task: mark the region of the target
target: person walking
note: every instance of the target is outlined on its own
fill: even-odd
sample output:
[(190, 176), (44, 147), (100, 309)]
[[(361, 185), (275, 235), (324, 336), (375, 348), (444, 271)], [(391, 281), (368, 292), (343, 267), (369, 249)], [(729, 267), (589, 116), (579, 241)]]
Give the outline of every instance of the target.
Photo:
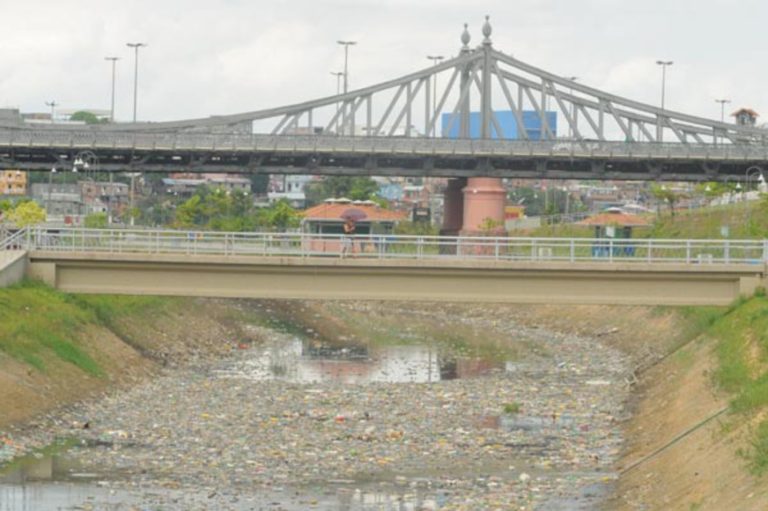
[(342, 241), (342, 249), (341, 256), (342, 258), (349, 254), (353, 253), (354, 249), (354, 237), (356, 226), (354, 220), (349, 217), (345, 222), (343, 226), (344, 234)]

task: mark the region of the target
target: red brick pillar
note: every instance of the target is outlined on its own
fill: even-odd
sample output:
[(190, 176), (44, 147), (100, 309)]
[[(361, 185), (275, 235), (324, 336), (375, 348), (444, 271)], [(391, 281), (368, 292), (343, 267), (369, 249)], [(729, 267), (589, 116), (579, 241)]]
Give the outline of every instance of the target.
[[(461, 231), (462, 235), (470, 235), (486, 234), (503, 235), (505, 231), (504, 226), (504, 212), (506, 201), (506, 192), (502, 185), (501, 178), (476, 177), (468, 179), (467, 184), (463, 190), (464, 202), (463, 223)], [(497, 227), (490, 232), (481, 230), (487, 218), (497, 223)]]

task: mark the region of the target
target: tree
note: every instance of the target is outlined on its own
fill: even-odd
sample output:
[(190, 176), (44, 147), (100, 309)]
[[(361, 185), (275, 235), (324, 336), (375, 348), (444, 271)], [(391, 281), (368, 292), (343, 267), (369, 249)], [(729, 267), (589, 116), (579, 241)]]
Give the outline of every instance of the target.
[(86, 216), (84, 220), (84, 226), (87, 228), (93, 228), (100, 229), (107, 228), (108, 224), (108, 218), (107, 214), (103, 212), (93, 213)]
[(200, 204), (202, 199), (201, 199), (200, 195), (195, 195), (179, 206), (177, 209), (174, 223), (176, 227), (187, 228), (195, 226), (202, 225), (202, 217)]
[(78, 111), (71, 115), (70, 120), (75, 121), (79, 121), (84, 122), (89, 125), (98, 124), (104, 124), (109, 121), (106, 119), (101, 119), (97, 116), (91, 112), (87, 111)]
[(673, 219), (675, 215), (675, 206), (680, 199), (685, 197), (685, 194), (681, 193), (677, 193), (664, 185), (660, 185), (653, 183), (650, 188), (650, 191), (653, 197), (657, 199), (657, 201), (664, 202), (668, 204)]
[(18, 204), (16, 206), (8, 215), (10, 221), (20, 228), (40, 223), (46, 221), (46, 213), (44, 209), (35, 202), (31, 201), (26, 201)]
[(272, 229), (279, 230), (285, 230), (289, 228), (297, 228), (300, 224), (301, 216), (298, 211), (291, 207), (289, 203), (286, 199), (281, 199), (269, 208), (262, 209), (258, 214), (259, 225)]
[(353, 200), (368, 200), (374, 197), (379, 187), (377, 183), (372, 179), (368, 177), (331, 176), (319, 181), (308, 184), (305, 191), (308, 203), (313, 204), (319, 203), (329, 198), (339, 198), (344, 197)]

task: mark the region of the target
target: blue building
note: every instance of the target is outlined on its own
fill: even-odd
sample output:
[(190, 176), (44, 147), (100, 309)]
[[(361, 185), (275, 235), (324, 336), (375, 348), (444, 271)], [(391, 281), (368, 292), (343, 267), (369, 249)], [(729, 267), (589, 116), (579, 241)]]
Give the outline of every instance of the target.
[[(491, 138), (518, 139), (523, 139), (513, 112), (504, 110), (494, 112), (503, 133), (498, 135), (492, 124), (491, 129)], [(537, 111), (522, 111), (523, 123), (531, 140), (542, 140), (542, 119)], [(452, 114), (443, 113), (441, 117), (442, 136), (446, 138), (459, 138), (460, 120), (458, 113), (449, 133), (448, 128), (451, 121)], [(470, 138), (476, 139), (480, 137), (481, 116), (480, 112), (470, 112)], [(547, 111), (546, 116), (547, 123), (554, 136), (557, 137), (557, 112)]]

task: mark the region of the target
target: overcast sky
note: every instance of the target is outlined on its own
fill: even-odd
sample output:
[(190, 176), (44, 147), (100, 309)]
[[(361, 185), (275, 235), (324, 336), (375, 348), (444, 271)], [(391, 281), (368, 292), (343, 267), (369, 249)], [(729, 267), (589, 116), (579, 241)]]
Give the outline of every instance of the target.
[(495, 0), (480, 2), (464, 0), (183, 0), (26, 0), (0, 0), (3, 24), (0, 34), (0, 106), (18, 107), (23, 111), (47, 111), (46, 101), (54, 100), (64, 108), (109, 108), (111, 69), (104, 56), (118, 56), (116, 111), (117, 120), (129, 120), (132, 114), (133, 52), (125, 42), (146, 42), (139, 59), (139, 119), (156, 121), (189, 118), (256, 110), (335, 94), (337, 80), (329, 73), (343, 70), (343, 50), (335, 41), (348, 38), (359, 43), (350, 50), (350, 88), (357, 88), (401, 76), (429, 65), (426, 54), (452, 56), (458, 52), (463, 22), (469, 23), (473, 46), (480, 43), (484, 15), (491, 15), (493, 46), (522, 60), (563, 76), (578, 76), (583, 83), (640, 101), (659, 104), (661, 72), (656, 59), (674, 60), (667, 73), (667, 107), (712, 118), (720, 118), (716, 98), (731, 98), (730, 110), (746, 105), (768, 117), (768, 33), (768, 2), (761, 0)]

